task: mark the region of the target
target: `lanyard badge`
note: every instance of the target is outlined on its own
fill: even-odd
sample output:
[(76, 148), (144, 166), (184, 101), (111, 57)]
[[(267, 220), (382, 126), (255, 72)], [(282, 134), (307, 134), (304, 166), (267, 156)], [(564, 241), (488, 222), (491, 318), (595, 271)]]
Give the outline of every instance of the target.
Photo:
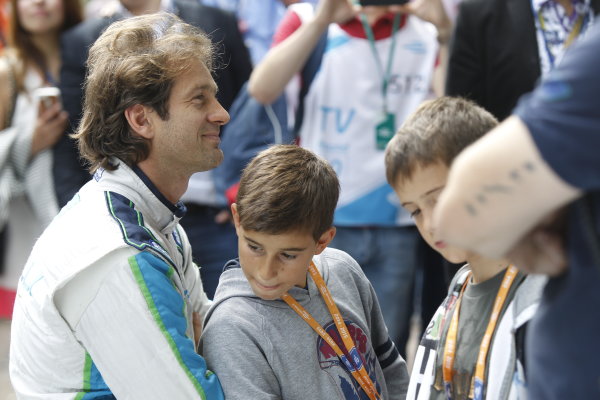
[(395, 133), (396, 126), (394, 113), (389, 112), (387, 102), (388, 88), (391, 77), (391, 69), (393, 62), (396, 40), (396, 34), (399, 28), (401, 15), (397, 14), (394, 16), (390, 48), (387, 63), (386, 70), (383, 69), (383, 63), (375, 46), (375, 38), (372, 30), (369, 25), (365, 14), (361, 14), (360, 18), (379, 72), (382, 77), (381, 91), (383, 102), (383, 112), (381, 118), (375, 127), (375, 141), (377, 150), (384, 150), (387, 144)]
[(376, 125), (376, 145), (378, 150), (385, 150), (387, 144), (391, 139), (395, 133), (395, 114), (388, 112), (384, 112), (381, 122)]
[(325, 340), (336, 353), (343, 364), (351, 374), (371, 400), (376, 400), (381, 398), (373, 382), (370, 378), (363, 363), (341, 314), (330, 293), (322, 277), (312, 261), (309, 267), (309, 272), (320, 292), (334, 321), (347, 353), (351, 357), (348, 357), (331, 337), (313, 317), (292, 297), (287, 292), (281, 297), (319, 336)]

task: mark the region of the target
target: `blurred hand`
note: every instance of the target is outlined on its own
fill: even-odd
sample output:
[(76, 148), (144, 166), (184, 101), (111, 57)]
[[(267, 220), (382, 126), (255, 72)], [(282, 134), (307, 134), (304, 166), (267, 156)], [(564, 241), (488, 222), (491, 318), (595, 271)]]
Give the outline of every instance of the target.
[(31, 147), (31, 159), (40, 152), (52, 147), (63, 135), (67, 127), (68, 115), (62, 108), (61, 104), (56, 103), (44, 111), (40, 106), (40, 111), (34, 129)]
[(350, 20), (356, 16), (358, 12), (358, 9), (354, 7), (351, 0), (321, 0), (316, 8), (315, 20), (318, 20), (322, 24), (328, 25), (332, 23), (342, 24)]
[(414, 0), (402, 5), (394, 6), (390, 6), (390, 11), (398, 13), (404, 13), (413, 15), (425, 21), (433, 24), (438, 29), (438, 40), (442, 43), (446, 43), (450, 37), (453, 25), (445, 10), (442, 0)]
[(553, 277), (560, 275), (566, 271), (568, 266), (568, 261), (565, 249), (566, 219), (566, 209), (562, 209), (547, 218), (527, 235), (519, 241), (515, 247), (509, 252), (508, 257), (513, 264), (524, 272), (547, 275)]
[(230, 210), (226, 208), (217, 213), (215, 217), (215, 223), (220, 224), (224, 224), (233, 221), (232, 216)]

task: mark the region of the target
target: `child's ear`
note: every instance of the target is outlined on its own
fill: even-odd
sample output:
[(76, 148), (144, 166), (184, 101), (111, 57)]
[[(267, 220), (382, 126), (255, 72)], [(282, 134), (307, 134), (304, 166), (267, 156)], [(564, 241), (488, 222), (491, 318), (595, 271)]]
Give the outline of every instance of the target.
[(232, 203), (231, 206), (231, 211), (233, 218), (234, 225), (236, 230), (236, 234), (237, 232), (239, 237), (239, 235), (238, 230), (240, 225), (239, 222), (239, 215), (237, 211), (237, 205), (236, 203)]
[(327, 230), (327, 231), (323, 233), (317, 242), (316, 250), (315, 254), (319, 254), (327, 247), (334, 237), (336, 232), (336, 227), (332, 227)]

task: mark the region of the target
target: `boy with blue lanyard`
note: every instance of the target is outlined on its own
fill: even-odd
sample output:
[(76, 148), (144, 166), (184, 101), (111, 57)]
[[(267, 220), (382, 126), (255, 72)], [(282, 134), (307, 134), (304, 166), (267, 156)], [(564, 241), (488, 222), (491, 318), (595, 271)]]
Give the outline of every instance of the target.
[(208, 364), (218, 375), (228, 400), (277, 398), (290, 400), (319, 399), (404, 399), (408, 382), (407, 366), (389, 337), (374, 290), (357, 263), (347, 253), (327, 247), (337, 230), (331, 225), (339, 191), (339, 185), (336, 174), (328, 163), (308, 150), (292, 145), (279, 145), (263, 151), (243, 170), (236, 203), (231, 207), (238, 236), (239, 258), (228, 263), (221, 277), (213, 305), (206, 316), (201, 347)]

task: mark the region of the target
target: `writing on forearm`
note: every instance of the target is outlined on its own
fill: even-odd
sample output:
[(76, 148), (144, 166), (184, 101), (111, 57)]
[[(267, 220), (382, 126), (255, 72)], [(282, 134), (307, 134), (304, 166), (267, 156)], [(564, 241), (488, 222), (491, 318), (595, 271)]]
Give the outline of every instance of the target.
[(467, 214), (474, 217), (478, 215), (479, 211), (488, 203), (489, 198), (499, 195), (509, 195), (517, 186), (525, 183), (528, 175), (532, 175), (536, 171), (535, 164), (531, 161), (527, 161), (512, 169), (508, 172), (509, 184), (503, 183), (485, 184), (481, 186), (480, 190), (475, 193), (474, 198), (464, 204)]

